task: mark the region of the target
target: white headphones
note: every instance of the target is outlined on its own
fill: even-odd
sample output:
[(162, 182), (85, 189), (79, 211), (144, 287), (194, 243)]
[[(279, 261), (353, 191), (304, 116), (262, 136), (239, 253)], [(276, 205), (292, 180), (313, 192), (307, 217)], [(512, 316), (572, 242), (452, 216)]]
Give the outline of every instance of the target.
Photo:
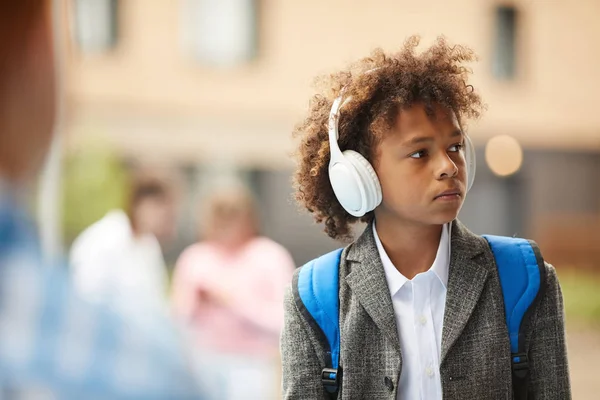
[[(339, 132), (338, 132), (340, 108), (352, 98), (347, 98), (342, 105), (343, 94), (334, 100), (330, 113), (328, 126), (330, 147), (329, 179), (336, 197), (344, 209), (353, 216), (360, 217), (375, 209), (382, 202), (382, 192), (380, 183), (375, 171), (367, 159), (357, 152), (352, 150), (341, 151), (338, 144)], [(467, 173), (467, 192), (472, 186), (474, 181), (476, 166), (475, 149), (469, 137), (465, 135), (464, 145)]]

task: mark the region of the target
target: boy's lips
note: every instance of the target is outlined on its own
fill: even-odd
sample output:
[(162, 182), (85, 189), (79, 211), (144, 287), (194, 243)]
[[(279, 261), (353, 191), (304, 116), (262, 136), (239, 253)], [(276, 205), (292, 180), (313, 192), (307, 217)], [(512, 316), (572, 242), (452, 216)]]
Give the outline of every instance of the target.
[(440, 193), (434, 197), (434, 200), (440, 199), (441, 200), (449, 200), (459, 198), (461, 197), (461, 190), (457, 188), (453, 189), (451, 189), (444, 191)]

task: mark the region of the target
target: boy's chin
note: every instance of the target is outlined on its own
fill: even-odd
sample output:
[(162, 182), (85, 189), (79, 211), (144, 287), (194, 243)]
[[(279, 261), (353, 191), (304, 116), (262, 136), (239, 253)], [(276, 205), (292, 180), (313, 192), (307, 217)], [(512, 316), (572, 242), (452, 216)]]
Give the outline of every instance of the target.
[(440, 213), (433, 218), (432, 224), (437, 225), (443, 225), (451, 222), (457, 219), (460, 210), (450, 212), (450, 211), (444, 213)]

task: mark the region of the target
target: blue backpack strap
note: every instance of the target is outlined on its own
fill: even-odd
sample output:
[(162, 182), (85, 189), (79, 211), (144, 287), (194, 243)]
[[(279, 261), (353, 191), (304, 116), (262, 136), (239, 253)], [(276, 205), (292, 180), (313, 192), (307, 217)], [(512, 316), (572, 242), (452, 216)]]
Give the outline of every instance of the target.
[(532, 320), (532, 312), (538, 299), (542, 297), (545, 284), (545, 264), (537, 245), (532, 241), (518, 238), (484, 235), (494, 254), (504, 299), (505, 315), (510, 340), (512, 368), (514, 400), (526, 400), (528, 395), (529, 373), (528, 346), (525, 338)]
[(339, 267), (342, 249), (338, 249), (309, 262), (303, 266), (295, 277), (292, 287), (296, 305), (317, 336), (326, 352), (326, 368), (323, 369), (321, 377), (324, 386), (329, 393), (336, 394), (340, 385), (342, 373), (339, 363), (340, 343), (339, 314)]

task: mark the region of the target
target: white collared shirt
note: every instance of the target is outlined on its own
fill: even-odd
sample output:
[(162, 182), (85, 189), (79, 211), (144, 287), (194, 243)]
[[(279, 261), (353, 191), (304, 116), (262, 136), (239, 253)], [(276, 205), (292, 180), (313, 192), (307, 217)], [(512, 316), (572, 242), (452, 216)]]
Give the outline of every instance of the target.
[(403, 362), (398, 391), (397, 399), (434, 400), (442, 399), (441, 379), (439, 370), (440, 362), (442, 329), (446, 297), (450, 256), (450, 224), (444, 225), (435, 260), (428, 271), (418, 274), (410, 281), (394, 267), (378, 236), (374, 223), (373, 230), (376, 243), (383, 266), (394, 309)]

